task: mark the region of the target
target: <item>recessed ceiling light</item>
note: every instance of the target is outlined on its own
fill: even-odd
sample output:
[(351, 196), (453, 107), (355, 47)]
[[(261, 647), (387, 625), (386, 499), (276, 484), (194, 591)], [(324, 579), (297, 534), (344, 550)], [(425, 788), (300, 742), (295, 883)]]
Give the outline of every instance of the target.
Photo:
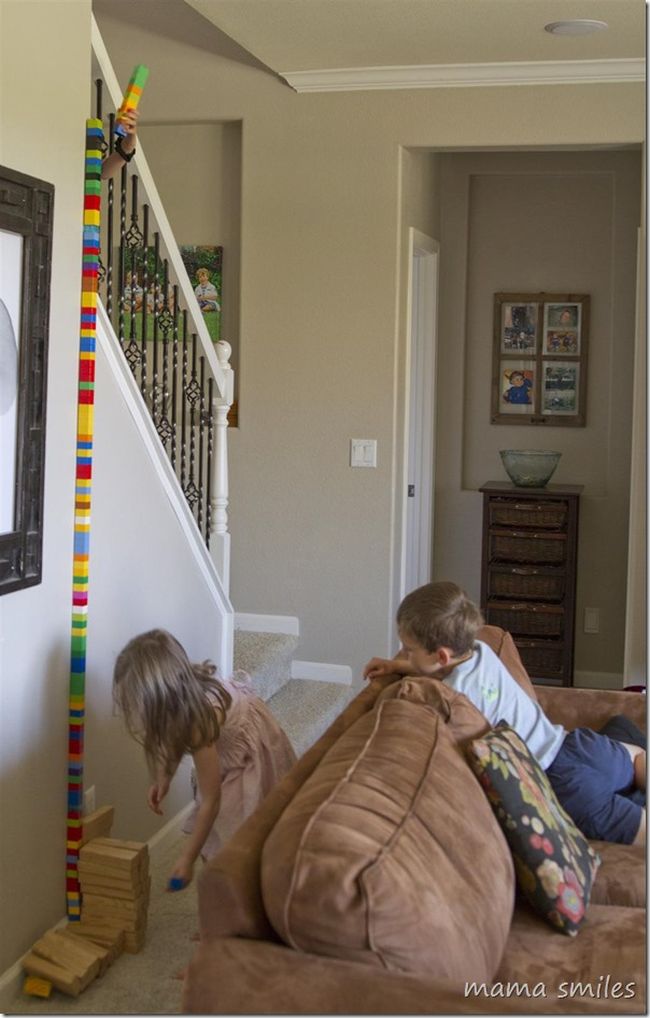
[(573, 36), (591, 34), (608, 28), (607, 22), (598, 20), (582, 19), (553, 22), (545, 25), (545, 31), (557, 35)]

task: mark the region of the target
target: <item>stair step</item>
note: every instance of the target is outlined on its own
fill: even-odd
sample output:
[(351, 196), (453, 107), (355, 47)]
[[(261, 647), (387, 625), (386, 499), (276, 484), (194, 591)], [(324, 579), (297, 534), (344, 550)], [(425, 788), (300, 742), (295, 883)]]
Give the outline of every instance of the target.
[(291, 679), (291, 662), (298, 643), (297, 636), (284, 634), (252, 632), (241, 630), (235, 630), (234, 637), (234, 670), (243, 670), (251, 676), (252, 686), (256, 694), (263, 700), (267, 701)]
[(323, 733), (359, 691), (358, 686), (310, 680), (291, 679), (268, 701), (268, 706), (286, 733), (298, 757), (302, 755)]

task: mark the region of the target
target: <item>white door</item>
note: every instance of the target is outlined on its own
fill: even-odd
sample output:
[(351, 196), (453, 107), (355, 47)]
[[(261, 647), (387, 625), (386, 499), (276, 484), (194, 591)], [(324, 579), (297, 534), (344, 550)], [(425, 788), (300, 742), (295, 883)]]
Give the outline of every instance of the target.
[(436, 324), (437, 315), (439, 243), (411, 228), (410, 233), (410, 316), (406, 368), (405, 433), (405, 480), (403, 496), (403, 536), (401, 596), (430, 580), (432, 573), (433, 493), (435, 442)]

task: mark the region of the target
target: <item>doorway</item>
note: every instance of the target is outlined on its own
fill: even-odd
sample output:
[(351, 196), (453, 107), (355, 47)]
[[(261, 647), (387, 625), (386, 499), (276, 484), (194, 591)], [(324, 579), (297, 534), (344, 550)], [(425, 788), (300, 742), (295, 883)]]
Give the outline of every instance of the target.
[(399, 599), (411, 590), (430, 581), (432, 571), (433, 504), (435, 465), (435, 395), (439, 258), (439, 242), (412, 228), (409, 232), (409, 279), (406, 367), (404, 469), (402, 504), (403, 528)]

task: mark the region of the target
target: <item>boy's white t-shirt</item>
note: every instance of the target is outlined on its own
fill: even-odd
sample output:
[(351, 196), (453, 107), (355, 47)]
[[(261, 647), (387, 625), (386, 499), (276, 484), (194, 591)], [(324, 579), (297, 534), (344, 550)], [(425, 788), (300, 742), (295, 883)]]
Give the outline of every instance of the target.
[(544, 713), (539, 704), (530, 697), (511, 675), (497, 656), (488, 645), (476, 640), (474, 652), (469, 659), (458, 664), (443, 681), (450, 688), (465, 695), (494, 727), (502, 720), (513, 728), (524, 741), (541, 766), (545, 770), (552, 764), (566, 735), (566, 730), (560, 725), (553, 724)]

